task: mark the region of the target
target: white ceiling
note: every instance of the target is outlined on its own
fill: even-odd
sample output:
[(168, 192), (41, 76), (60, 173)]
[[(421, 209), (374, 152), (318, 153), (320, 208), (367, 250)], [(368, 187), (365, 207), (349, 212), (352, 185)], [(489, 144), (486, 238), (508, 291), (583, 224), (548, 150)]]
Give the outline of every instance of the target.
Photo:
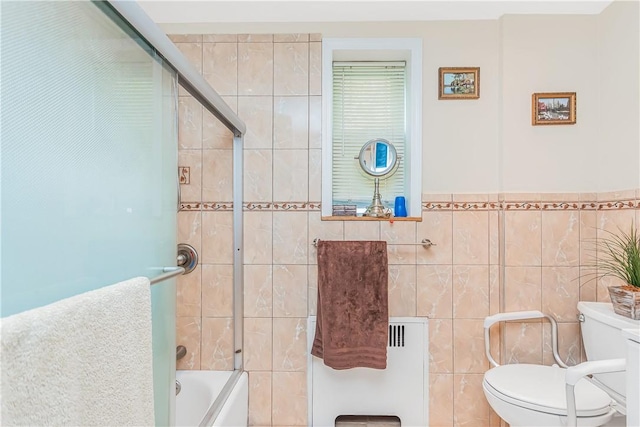
[(493, 1), (471, 0), (425, 1), (416, 0), (402, 1), (388, 1), (354, 0), (349, 1), (327, 0), (312, 0), (266, 1), (244, 0), (227, 1), (211, 0), (140, 0), (137, 2), (155, 22), (160, 24), (242, 22), (252, 23), (265, 22), (347, 22), (370, 21), (415, 21), (496, 19), (505, 14), (599, 14), (612, 0), (553, 0), (549, 1), (533, 0), (525, 1), (511, 0)]

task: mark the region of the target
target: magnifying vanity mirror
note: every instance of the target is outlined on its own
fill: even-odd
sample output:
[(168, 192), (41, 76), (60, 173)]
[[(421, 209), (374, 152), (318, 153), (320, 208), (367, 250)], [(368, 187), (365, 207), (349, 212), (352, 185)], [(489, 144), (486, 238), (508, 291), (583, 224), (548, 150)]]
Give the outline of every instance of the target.
[(367, 175), (374, 177), (374, 193), (372, 203), (366, 210), (363, 216), (383, 218), (381, 217), (388, 217), (392, 214), (389, 209), (384, 207), (381, 201), (381, 196), (379, 190), (379, 181), (390, 177), (395, 173), (398, 167), (399, 161), (396, 149), (390, 142), (384, 139), (372, 139), (363, 145), (358, 156), (359, 165)]

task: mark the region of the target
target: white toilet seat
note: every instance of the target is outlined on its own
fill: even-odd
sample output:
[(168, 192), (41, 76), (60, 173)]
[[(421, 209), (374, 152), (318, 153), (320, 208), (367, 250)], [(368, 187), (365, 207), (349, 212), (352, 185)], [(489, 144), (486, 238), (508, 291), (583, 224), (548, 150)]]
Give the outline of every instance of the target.
[[(565, 388), (565, 369), (550, 366), (526, 364), (514, 364), (495, 367), (486, 372), (484, 378), (484, 386), (497, 398), (514, 405), (534, 411), (561, 416), (567, 416), (567, 410)], [(575, 387), (576, 404), (578, 417), (594, 417), (606, 414), (611, 411), (612, 398), (603, 391), (583, 378)]]

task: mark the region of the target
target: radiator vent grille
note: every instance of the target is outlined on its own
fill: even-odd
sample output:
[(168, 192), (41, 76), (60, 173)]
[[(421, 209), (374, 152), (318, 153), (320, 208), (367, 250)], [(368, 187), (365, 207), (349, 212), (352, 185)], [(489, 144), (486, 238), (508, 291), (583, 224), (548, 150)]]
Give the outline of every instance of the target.
[(405, 347), (405, 325), (389, 325), (389, 347)]

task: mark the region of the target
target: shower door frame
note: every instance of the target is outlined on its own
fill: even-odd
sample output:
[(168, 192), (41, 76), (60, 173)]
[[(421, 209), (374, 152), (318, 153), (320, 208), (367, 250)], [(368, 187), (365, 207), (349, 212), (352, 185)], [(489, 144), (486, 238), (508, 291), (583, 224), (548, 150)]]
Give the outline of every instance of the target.
[(171, 41), (167, 36), (146, 14), (134, 1), (106, 1), (106, 3), (137, 33), (155, 50), (178, 75), (178, 83), (219, 120), (233, 133), (233, 247), (233, 325), (234, 329), (233, 356), (234, 371), (203, 420), (202, 425), (210, 425), (219, 413), (243, 371), (243, 244), (243, 148), (246, 125), (231, 109)]

